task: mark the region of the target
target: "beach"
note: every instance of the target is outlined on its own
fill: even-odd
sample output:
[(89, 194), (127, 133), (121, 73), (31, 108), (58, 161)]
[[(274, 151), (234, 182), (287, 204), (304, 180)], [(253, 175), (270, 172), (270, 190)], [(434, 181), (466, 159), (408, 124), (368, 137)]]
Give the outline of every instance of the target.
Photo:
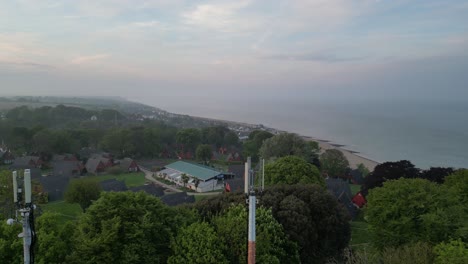
[(381, 163), (362, 156), (357, 152), (344, 149), (345, 145), (334, 144), (328, 141), (312, 137), (306, 136), (301, 136), (307, 141), (314, 141), (318, 142), (320, 148), (322, 153), (329, 149), (337, 149), (341, 151), (347, 159), (349, 163), (351, 169), (356, 169), (358, 165), (362, 163), (363, 165), (371, 171), (373, 171), (376, 166)]

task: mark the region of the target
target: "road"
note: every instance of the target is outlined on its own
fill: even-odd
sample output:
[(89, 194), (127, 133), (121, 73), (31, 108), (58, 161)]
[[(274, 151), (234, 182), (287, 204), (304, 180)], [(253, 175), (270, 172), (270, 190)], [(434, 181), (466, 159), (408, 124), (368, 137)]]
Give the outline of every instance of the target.
[[(145, 178), (150, 181), (166, 189), (170, 190), (174, 192), (183, 192), (183, 191), (171, 185), (166, 184), (160, 181), (159, 181), (153, 177), (153, 172), (145, 168), (140, 166), (140, 170), (145, 173)], [(213, 192), (203, 193), (187, 192), (188, 195), (200, 196), (204, 196), (215, 195), (222, 193), (223, 192)]]

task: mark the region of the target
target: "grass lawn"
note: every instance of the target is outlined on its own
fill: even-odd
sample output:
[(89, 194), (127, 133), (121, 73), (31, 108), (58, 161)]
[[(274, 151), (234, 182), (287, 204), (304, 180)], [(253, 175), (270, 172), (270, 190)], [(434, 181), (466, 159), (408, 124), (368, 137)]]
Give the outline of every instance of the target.
[(127, 187), (129, 188), (144, 185), (146, 180), (145, 179), (144, 173), (140, 172), (136, 173), (129, 173), (117, 175), (113, 175), (109, 174), (93, 176), (87, 176), (83, 179), (95, 180), (100, 182), (105, 180), (112, 179), (116, 179), (120, 181), (124, 181)]
[(40, 209), (41, 208), (43, 212), (54, 212), (60, 215), (60, 218), (61, 222), (69, 221), (70, 220), (74, 220), (79, 216), (82, 214), (82, 210), (80, 206), (77, 204), (71, 204), (64, 201), (54, 201), (56, 202), (51, 202), (47, 204), (40, 205)]
[(349, 242), (350, 247), (360, 247), (368, 245), (370, 242), (370, 234), (367, 228), (368, 228), (368, 224), (364, 221), (352, 221), (351, 223), (350, 221), (351, 229), (351, 239), (350, 244)]
[(214, 196), (204, 195), (194, 195), (195, 201), (196, 202), (198, 202), (204, 200), (208, 198), (212, 197)]
[(351, 189), (351, 191), (353, 195), (360, 191), (361, 189), (361, 185), (353, 184), (349, 184), (349, 185)]

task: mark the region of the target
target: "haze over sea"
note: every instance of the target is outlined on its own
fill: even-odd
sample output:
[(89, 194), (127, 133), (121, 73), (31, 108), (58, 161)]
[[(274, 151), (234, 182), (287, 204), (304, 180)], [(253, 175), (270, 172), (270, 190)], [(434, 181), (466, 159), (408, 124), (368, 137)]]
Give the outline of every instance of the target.
[(245, 101), (207, 100), (184, 100), (180, 103), (171, 103), (165, 104), (165, 100), (158, 101), (154, 105), (173, 112), (198, 116), (252, 123), (260, 123), (266, 126), (314, 137), (345, 145), (346, 149), (360, 152), (361, 155), (380, 162), (406, 159), (412, 161), (417, 167), (424, 168), (435, 166), (468, 167), (468, 104), (459, 102), (420, 102), (412, 101), (386, 102), (382, 101), (368, 102), (351, 101), (339, 103), (335, 102), (273, 101)]

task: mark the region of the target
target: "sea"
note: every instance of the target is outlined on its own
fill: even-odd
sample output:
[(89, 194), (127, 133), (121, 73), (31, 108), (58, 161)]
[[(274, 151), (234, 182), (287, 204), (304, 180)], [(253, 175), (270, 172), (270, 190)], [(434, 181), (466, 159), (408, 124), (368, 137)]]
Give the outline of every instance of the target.
[(235, 100), (205, 99), (203, 100), (186, 100), (176, 104), (159, 101), (153, 105), (171, 112), (183, 114), (264, 125), (270, 127), (330, 141), (333, 143), (345, 145), (344, 148), (358, 152), (363, 156), (379, 162), (405, 160), (409, 160), (418, 167), (424, 169), (441, 166), (443, 167), (468, 168), (468, 103), (455, 102), (401, 101), (396, 102), (388, 100), (372, 101), (354, 101), (328, 102), (300, 100), (293, 101), (287, 100)]

